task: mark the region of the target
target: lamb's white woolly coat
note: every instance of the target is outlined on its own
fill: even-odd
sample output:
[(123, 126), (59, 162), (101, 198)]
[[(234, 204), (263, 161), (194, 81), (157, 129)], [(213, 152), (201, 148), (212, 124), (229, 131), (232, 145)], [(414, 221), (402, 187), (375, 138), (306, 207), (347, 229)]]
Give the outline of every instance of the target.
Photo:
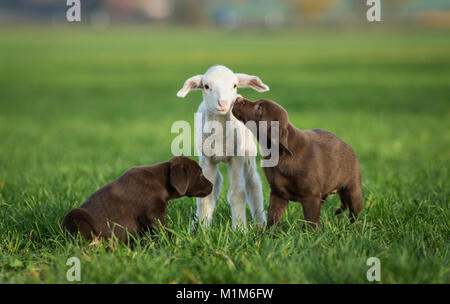
[[(230, 187), (228, 193), (228, 201), (231, 207), (232, 221), (233, 228), (246, 226), (246, 204), (247, 200), (253, 218), (258, 224), (262, 225), (266, 223), (266, 219), (263, 204), (262, 184), (257, 170), (256, 163), (257, 146), (249, 129), (234, 117), (231, 111), (232, 105), (238, 96), (237, 87), (250, 87), (260, 92), (268, 91), (269, 89), (258, 77), (245, 74), (234, 73), (229, 69), (220, 65), (211, 67), (204, 75), (197, 75), (187, 79), (182, 89), (176, 95), (183, 98), (190, 90), (197, 89), (202, 90), (203, 100), (197, 111), (201, 118), (201, 122), (195, 125), (196, 139), (195, 146), (199, 155), (199, 162), (204, 175), (214, 184), (212, 194), (206, 197), (197, 199), (197, 218), (202, 224), (207, 226), (211, 225), (217, 199), (220, 194), (223, 179), (218, 169), (218, 162), (227, 162), (230, 180)], [(213, 148), (205, 142), (211, 135), (212, 130), (204, 129), (211, 122), (220, 125), (223, 132), (223, 141), (215, 141)], [(228, 157), (227, 148), (233, 147), (242, 152)], [(230, 127), (230, 122), (234, 122), (234, 127)]]

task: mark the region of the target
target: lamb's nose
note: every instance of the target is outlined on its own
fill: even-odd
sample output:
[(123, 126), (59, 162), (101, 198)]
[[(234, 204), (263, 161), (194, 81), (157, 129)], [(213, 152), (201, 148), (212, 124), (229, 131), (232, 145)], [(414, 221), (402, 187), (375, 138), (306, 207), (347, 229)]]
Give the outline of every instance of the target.
[(226, 107), (227, 104), (226, 101), (219, 101), (218, 104), (220, 108), (222, 108)]

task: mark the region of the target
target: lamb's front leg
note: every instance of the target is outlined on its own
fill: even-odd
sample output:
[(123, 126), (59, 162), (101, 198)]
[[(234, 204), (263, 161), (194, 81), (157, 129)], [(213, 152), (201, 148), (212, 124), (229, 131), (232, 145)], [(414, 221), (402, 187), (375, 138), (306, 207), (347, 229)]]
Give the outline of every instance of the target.
[(238, 227), (245, 228), (246, 226), (246, 212), (245, 189), (245, 182), (243, 169), (244, 165), (244, 161), (243, 157), (232, 157), (228, 167), (230, 180), (230, 188), (228, 194), (228, 201), (231, 207), (232, 223), (232, 228), (235, 229)]
[(258, 227), (264, 227), (266, 224), (266, 219), (263, 202), (262, 183), (256, 168), (256, 161), (255, 157), (247, 157), (244, 168), (244, 173), (246, 181), (246, 185), (245, 189), (249, 206), (252, 213), (252, 216), (255, 222)]
[(205, 197), (201, 198), (197, 198), (197, 209), (196, 216), (201, 225), (209, 227), (211, 225), (214, 211), (218, 194), (220, 192), (222, 179), (218, 171), (217, 164), (211, 161), (209, 158), (203, 156), (199, 158), (199, 163), (202, 168), (203, 174), (209, 181), (213, 182), (213, 190), (211, 194)]

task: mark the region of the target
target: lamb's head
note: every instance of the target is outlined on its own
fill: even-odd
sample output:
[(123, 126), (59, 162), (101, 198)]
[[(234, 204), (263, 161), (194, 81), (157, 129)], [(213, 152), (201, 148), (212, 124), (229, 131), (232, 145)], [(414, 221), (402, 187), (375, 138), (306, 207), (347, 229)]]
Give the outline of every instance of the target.
[(262, 82), (259, 77), (240, 73), (234, 73), (227, 67), (220, 65), (210, 67), (204, 75), (197, 75), (187, 79), (182, 89), (178, 91), (177, 96), (180, 97), (185, 97), (190, 90), (198, 89), (202, 90), (203, 98), (206, 103), (208, 110), (216, 114), (223, 115), (227, 114), (230, 110), (234, 102), (238, 96), (237, 92), (237, 88), (244, 87), (250, 87), (259, 92), (264, 92), (269, 90), (269, 87)]

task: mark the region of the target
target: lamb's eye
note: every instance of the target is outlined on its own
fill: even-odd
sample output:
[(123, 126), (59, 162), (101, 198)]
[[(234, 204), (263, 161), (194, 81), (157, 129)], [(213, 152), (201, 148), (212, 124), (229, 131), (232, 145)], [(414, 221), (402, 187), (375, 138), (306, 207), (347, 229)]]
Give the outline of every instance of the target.
[(210, 86), (206, 85), (203, 87), (207, 90), (210, 88), (208, 87)]
[(234, 84), (233, 88), (237, 88), (237, 84)]

